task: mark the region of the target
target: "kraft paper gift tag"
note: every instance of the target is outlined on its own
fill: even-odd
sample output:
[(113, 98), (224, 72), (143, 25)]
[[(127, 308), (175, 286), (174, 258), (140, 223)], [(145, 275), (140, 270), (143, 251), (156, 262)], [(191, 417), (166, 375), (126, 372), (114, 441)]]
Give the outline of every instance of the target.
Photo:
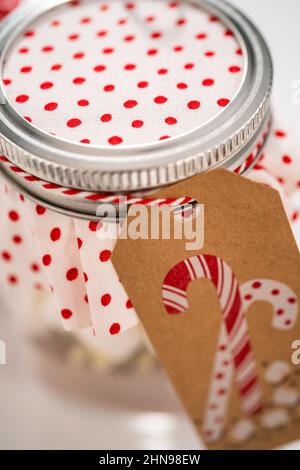
[[(277, 447), (300, 438), (300, 366), (292, 361), (295, 345), (300, 336), (299, 302), (300, 294), (300, 266), (299, 253), (278, 193), (267, 186), (255, 183), (221, 169), (197, 176), (159, 192), (157, 198), (191, 196), (204, 206), (204, 244), (202, 248), (192, 251), (187, 250), (187, 239), (119, 239), (113, 254), (113, 262), (162, 364), (165, 368), (196, 428), (208, 447), (214, 449), (268, 449)], [(171, 230), (172, 234), (178, 216), (173, 216)], [(135, 219), (128, 219), (127, 228)], [(150, 212), (148, 213), (150, 231)]]

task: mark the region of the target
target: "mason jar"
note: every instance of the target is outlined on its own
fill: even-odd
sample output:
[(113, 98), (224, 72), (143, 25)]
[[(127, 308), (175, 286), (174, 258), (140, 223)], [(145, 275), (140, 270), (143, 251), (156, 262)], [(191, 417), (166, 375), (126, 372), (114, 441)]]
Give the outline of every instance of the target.
[[(4, 22), (0, 35), (1, 65), (0, 100), (1, 188), (2, 192), (0, 245), (2, 294), (14, 315), (16, 326), (26, 338), (33, 358), (48, 381), (73, 394), (79, 392), (89, 399), (108, 400), (134, 409), (174, 411), (178, 405), (161, 372), (154, 354), (131, 303), (118, 278), (110, 258), (117, 239), (110, 235), (111, 228), (119, 225), (121, 214), (117, 211), (104, 219), (99, 216), (104, 203), (119, 205), (126, 195), (126, 207), (135, 203), (154, 204), (156, 190), (168, 186), (172, 196), (172, 185), (186, 178), (221, 167), (241, 175), (256, 178), (251, 170), (261, 158), (271, 127), (270, 97), (272, 84), (272, 61), (266, 44), (259, 31), (243, 14), (228, 4), (213, 0), (174, 1), (164, 0), (140, 0), (136, 2), (93, 0), (81, 1), (45, 0), (17, 11)], [(157, 201), (184, 207), (188, 199), (178, 200)], [(96, 236), (105, 228), (106, 236)]]

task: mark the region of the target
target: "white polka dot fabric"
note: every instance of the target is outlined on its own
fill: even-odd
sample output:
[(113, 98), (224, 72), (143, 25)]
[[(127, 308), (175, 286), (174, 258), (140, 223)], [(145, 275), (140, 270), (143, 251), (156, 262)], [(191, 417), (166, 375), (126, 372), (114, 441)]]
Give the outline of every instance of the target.
[[(20, 196), (1, 179), (2, 195), (0, 226), (0, 247), (1, 279), (13, 296), (25, 284), (29, 290), (49, 290), (50, 285), (56, 303), (58, 312), (65, 329), (70, 330), (91, 326), (97, 336), (108, 335), (116, 335), (130, 329), (139, 322), (132, 304), (120, 282), (111, 261), (111, 256), (119, 229), (111, 225), (79, 220), (57, 214), (31, 202)], [(280, 192), (288, 216), (296, 236), (300, 242), (300, 231), (299, 206), (294, 204), (300, 193), (300, 181), (298, 169), (300, 156), (299, 151), (300, 146), (294, 138), (293, 132), (286, 131), (275, 123), (261, 159), (248, 176), (255, 181), (272, 186)]]
[(10, 102), (20, 115), (39, 128), (58, 137), (72, 141), (103, 146), (127, 146), (157, 142), (161, 139), (177, 136), (200, 126), (220, 113), (234, 97), (242, 81), (244, 60), (240, 46), (233, 34), (220, 20), (188, 2), (180, 2), (164, 0), (140, 0), (135, 2), (90, 0), (72, 2), (45, 15), (32, 24), (13, 44), (4, 68), (4, 79), (5, 91)]

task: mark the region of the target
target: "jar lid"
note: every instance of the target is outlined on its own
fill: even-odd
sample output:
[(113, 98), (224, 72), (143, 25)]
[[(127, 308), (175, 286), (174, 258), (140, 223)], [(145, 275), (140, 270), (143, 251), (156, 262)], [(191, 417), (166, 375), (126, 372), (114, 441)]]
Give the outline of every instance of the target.
[(140, 0), (136, 2), (91, 0), (79, 1), (46, 0), (17, 12), (7, 20), (0, 36), (1, 65), (0, 108), (0, 148), (8, 159), (30, 174), (53, 183), (82, 190), (118, 192), (146, 190), (170, 184), (217, 166), (231, 167), (242, 163), (251, 143), (264, 128), (269, 111), (269, 102), (272, 80), (272, 63), (268, 49), (261, 35), (249, 20), (233, 7), (215, 0), (184, 0), (180, 2), (165, 0)]

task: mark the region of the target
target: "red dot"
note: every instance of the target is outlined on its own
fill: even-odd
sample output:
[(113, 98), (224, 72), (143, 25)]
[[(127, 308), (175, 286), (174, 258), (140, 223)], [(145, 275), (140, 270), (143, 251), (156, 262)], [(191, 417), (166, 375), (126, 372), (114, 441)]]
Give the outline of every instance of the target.
[(109, 122), (113, 119), (112, 118), (111, 114), (103, 114), (100, 119), (101, 119), (102, 122)]
[(272, 290), (271, 294), (274, 296), (276, 296), (280, 294), (280, 291), (277, 289), (273, 289), (275, 290)]
[(12, 82), (12, 80), (10, 79), (3, 79), (3, 84), (6, 86), (10, 85)]
[(114, 48), (108, 47), (106, 48), (105, 48), (101, 51), (105, 54), (110, 54), (114, 52)]
[(83, 273), (84, 277), (84, 282), (87, 283), (88, 281), (88, 276), (85, 272)]
[(53, 46), (49, 45), (47, 45), (42, 48), (42, 52), (47, 53), (52, 52), (54, 50)]
[(185, 83), (181, 82), (177, 84), (177, 88), (180, 89), (184, 89), (188, 88), (188, 85)]
[(125, 8), (129, 10), (131, 10), (135, 8), (135, 3), (133, 2), (129, 2), (125, 4)]
[(110, 260), (112, 254), (110, 250), (104, 250), (100, 252), (99, 258), (101, 262), (106, 262)]
[(38, 272), (39, 270), (39, 265), (36, 263), (32, 263), (30, 267), (33, 272)]
[(79, 38), (79, 34), (75, 33), (70, 35), (69, 34), (68, 38), (70, 41), (74, 41), (78, 39)]
[(261, 282), (257, 281), (253, 283), (252, 286), (254, 289), (258, 289), (261, 288), (262, 285)]
[(29, 30), (24, 33), (24, 37), (32, 37), (36, 34), (35, 33), (33, 30)]
[(227, 349), (226, 345), (220, 345), (219, 350), (220, 351), (222, 352), (226, 350)]
[(73, 281), (77, 279), (78, 275), (78, 269), (76, 268), (72, 268), (68, 270), (66, 274), (66, 277), (68, 281)]
[(173, 117), (167, 117), (165, 120), (166, 124), (171, 125), (175, 125), (177, 123), (177, 119)]
[(42, 261), (44, 266), (48, 266), (50, 265), (52, 260), (51, 255), (47, 254), (43, 256)]
[(29, 48), (25, 47), (21, 48), (20, 48), (18, 52), (21, 54), (25, 54), (29, 52)]
[(115, 323), (111, 325), (110, 330), (109, 330), (111, 335), (114, 335), (119, 333), (121, 328), (119, 323)]
[(21, 68), (20, 71), (22, 73), (30, 73), (32, 71), (32, 67), (30, 66), (25, 66)]
[(277, 130), (276, 132), (275, 130), (275, 136), (279, 138), (284, 138), (286, 137), (286, 133), (285, 132), (281, 130)]
[(102, 72), (106, 70), (106, 66), (101, 64), (96, 66), (95, 65), (94, 70), (96, 72)]
[(92, 22), (90, 21), (92, 21), (90, 17), (86, 17), (82, 18), (80, 22), (82, 23), (80, 24), (87, 24)]
[(27, 95), (20, 95), (16, 97), (16, 102), (21, 103), (27, 102), (29, 98), (29, 96)]
[(57, 227), (53, 229), (52, 229), (50, 233), (50, 237), (53, 242), (55, 242), (59, 240), (61, 236), (61, 230)]
[(230, 37), (234, 36), (233, 32), (231, 30), (227, 29), (227, 31), (226, 29), (224, 33), (225, 35), (226, 36)]
[(178, 26), (182, 26), (182, 25), (186, 24), (186, 19), (184, 18), (180, 18), (178, 19), (177, 19), (176, 23)]
[(141, 81), (136, 85), (140, 88), (144, 88), (148, 87), (148, 82), (146, 81)]
[(241, 71), (241, 67), (237, 66), (232, 66), (228, 68), (229, 72), (233, 73), (237, 73)]
[(196, 35), (196, 39), (201, 40), (203, 40), (207, 38), (207, 34), (205, 33), (200, 33)]
[(51, 70), (53, 71), (57, 71), (61, 69), (62, 67), (62, 65), (60, 64), (54, 64), (53, 66), (52, 64)]
[(53, 102), (46, 104), (44, 108), (47, 111), (53, 111), (57, 109), (58, 105), (57, 103)]
[(53, 83), (51, 82), (45, 82), (41, 84), (40, 87), (42, 90), (46, 90), (51, 88), (53, 87)]
[(114, 145), (118, 145), (122, 143), (123, 141), (123, 139), (121, 137), (117, 136), (113, 136), (108, 139), (109, 144)]
[(188, 104), (188, 108), (191, 109), (198, 109), (200, 106), (200, 102), (196, 100), (192, 100), (194, 101), (190, 101)]
[(207, 78), (208, 79), (204, 79), (202, 83), (203, 86), (210, 86), (214, 85), (214, 81), (213, 79)]
[(291, 216), (293, 222), (297, 221), (299, 217), (299, 213), (296, 211), (292, 214), (292, 218)]
[(158, 50), (153, 48), (152, 48), (147, 51), (147, 55), (152, 56), (157, 54), (158, 52)]
[(155, 96), (154, 102), (157, 104), (162, 104), (166, 102), (169, 99), (164, 96), (157, 96), (156, 98)]
[(18, 235), (14, 235), (12, 239), (15, 244), (18, 244), (22, 243), (22, 237)]
[(101, 304), (104, 306), (108, 306), (110, 304), (111, 300), (111, 296), (110, 294), (106, 294), (102, 296), (101, 299)]
[(220, 107), (226, 107), (230, 102), (230, 100), (225, 98), (222, 98), (218, 100), (217, 103)]
[(74, 54), (73, 53), (73, 57), (75, 60), (79, 60), (83, 58), (84, 58), (85, 54), (84, 52), (78, 52)]
[(73, 128), (77, 127), (82, 124), (82, 121), (81, 120), (76, 118), (74, 118), (70, 119), (67, 123), (67, 125), (69, 128)]
[(245, 297), (245, 300), (249, 301), (252, 300), (252, 295), (250, 294), (246, 294), (248, 295), (245, 295), (244, 299)]
[(102, 224), (101, 222), (94, 221), (90, 221), (92, 222), (89, 222), (89, 230), (93, 232), (97, 232), (96, 231), (101, 229), (103, 225)]
[(168, 69), (164, 68), (161, 68), (156, 72), (160, 75), (164, 75), (168, 73)]
[(85, 78), (81, 77), (77, 77), (73, 79), (73, 83), (77, 85), (83, 84), (86, 80)]
[(9, 284), (14, 285), (18, 283), (18, 279), (16, 275), (9, 275), (7, 279), (8, 279)]
[(297, 302), (296, 298), (292, 297), (288, 299), (288, 302), (291, 304), (295, 304)]
[(278, 311), (277, 309), (277, 314), (278, 316), (282, 316), (284, 314), (284, 310), (283, 309), (279, 309)]
[(132, 123), (132, 127), (137, 128), (141, 128), (144, 124), (145, 123), (141, 120), (134, 120)]
[(126, 64), (124, 67), (125, 70), (130, 71), (134, 70), (136, 67), (136, 65), (134, 64)]
[(134, 40), (135, 38), (135, 36), (131, 34), (132, 35), (127, 35), (124, 37), (124, 41), (126, 42), (130, 42)]
[(243, 52), (241, 48), (237, 48), (236, 50), (236, 54), (239, 55), (243, 55)]
[(133, 305), (130, 299), (128, 299), (126, 303), (126, 308), (129, 309), (133, 308)]
[(132, 108), (136, 106), (138, 105), (136, 104), (138, 104), (136, 100), (126, 100), (128, 101), (124, 102), (124, 104), (123, 104), (125, 108)]
[(67, 320), (71, 318), (73, 314), (71, 310), (69, 309), (62, 309), (61, 312), (62, 317)]
[(109, 85), (105, 85), (103, 88), (104, 91), (107, 92), (112, 92), (115, 88), (116, 87), (112, 84), (108, 84)]
[(60, 21), (57, 20), (53, 20), (51, 23), (51, 24), (53, 27), (60, 26), (61, 22), (60, 24)]
[(292, 158), (288, 155), (284, 155), (282, 158), (283, 163), (287, 164), (291, 164), (292, 162)]
[(109, 8), (107, 4), (104, 4), (100, 6), (100, 10), (103, 11), (103, 12), (108, 10)]
[(162, 136), (158, 139), (161, 140), (165, 140), (171, 137), (167, 135), (163, 135), (165, 136)]
[(77, 244), (79, 251), (81, 249), (83, 242), (81, 238), (77, 237)]
[(9, 216), (10, 220), (14, 222), (18, 221), (20, 217), (19, 218), (19, 214), (15, 211), (14, 210), (9, 212)]
[(226, 393), (226, 389), (222, 389), (224, 388), (218, 390), (218, 395), (220, 396), (224, 396)]
[(153, 39), (157, 39), (161, 37), (162, 35), (163, 34), (159, 31), (155, 31), (151, 33), (151, 38)]
[(79, 141), (81, 142), (80, 143), (86, 144), (90, 144), (90, 140), (88, 139), (83, 139)]
[(190, 70), (194, 68), (194, 64), (192, 63), (188, 63), (184, 65), (184, 67), (186, 70)]
[(99, 37), (103, 37), (107, 35), (107, 31), (105, 30), (101, 30), (97, 32), (97, 36)]
[(84, 107), (89, 105), (90, 104), (88, 100), (84, 99), (80, 99), (82, 100), (79, 100), (77, 104), (78, 104), (78, 106)]
[(211, 58), (209, 57), (214, 57), (215, 56), (215, 52), (213, 51), (206, 51), (205, 54), (205, 56)]
[(3, 260), (6, 261), (10, 261), (12, 258), (11, 254), (7, 251), (3, 251), (1, 255)]

